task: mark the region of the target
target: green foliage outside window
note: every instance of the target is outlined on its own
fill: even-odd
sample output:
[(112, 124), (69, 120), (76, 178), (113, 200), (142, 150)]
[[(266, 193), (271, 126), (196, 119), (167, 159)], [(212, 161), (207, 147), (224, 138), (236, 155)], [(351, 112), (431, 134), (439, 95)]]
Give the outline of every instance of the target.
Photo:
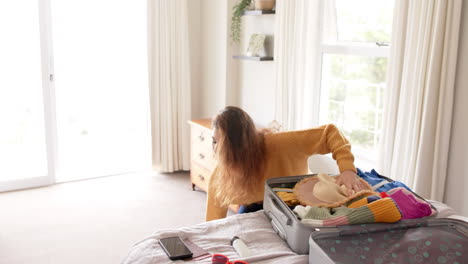
[[(386, 79), (387, 58), (383, 57), (376, 57), (352, 55), (338, 55), (330, 54), (326, 55), (330, 60), (329, 65), (330, 77), (323, 83), (328, 91), (328, 120), (337, 124), (354, 145), (358, 145), (366, 149), (372, 149), (376, 141), (381, 124), (381, 119), (376, 116), (381, 116), (382, 102), (382, 94)], [(367, 110), (352, 112), (352, 119), (356, 124), (357, 129), (350, 129), (345, 125), (346, 114), (350, 117), (349, 109), (344, 108), (351, 104), (356, 104), (356, 108), (363, 108), (362, 103), (369, 105)], [(361, 37), (367, 39), (390, 38), (383, 36), (383, 32), (368, 31), (363, 33)]]

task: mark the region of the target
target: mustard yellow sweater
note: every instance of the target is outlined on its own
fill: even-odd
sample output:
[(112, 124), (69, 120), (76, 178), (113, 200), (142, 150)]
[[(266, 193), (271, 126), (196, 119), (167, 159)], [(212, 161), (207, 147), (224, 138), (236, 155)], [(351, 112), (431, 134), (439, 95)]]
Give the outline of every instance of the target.
[[(246, 200), (235, 200), (235, 204), (249, 204), (263, 200), (264, 192), (264, 185), (266, 180), (271, 178), (298, 175), (303, 175), (308, 173), (308, 157), (315, 154), (325, 154), (332, 153), (333, 158), (337, 161), (340, 171), (351, 170), (356, 171), (354, 164), (354, 157), (351, 152), (351, 147), (348, 141), (334, 125), (330, 124), (311, 129), (268, 134), (265, 135), (266, 153), (266, 165), (265, 174), (258, 176), (263, 178), (262, 184), (259, 184), (257, 190)], [(208, 221), (226, 217), (228, 207), (219, 207), (216, 203), (213, 190), (217, 190), (211, 180), (208, 184), (207, 196), (206, 219)], [(217, 176), (217, 169), (215, 169), (211, 175), (210, 180)], [(236, 189), (236, 186), (231, 187)]]

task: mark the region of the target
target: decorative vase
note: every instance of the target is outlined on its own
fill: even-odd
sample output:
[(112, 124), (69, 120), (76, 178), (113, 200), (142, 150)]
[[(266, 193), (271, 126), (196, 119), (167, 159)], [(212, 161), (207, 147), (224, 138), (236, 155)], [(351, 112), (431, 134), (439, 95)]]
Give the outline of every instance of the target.
[(247, 56), (262, 57), (266, 55), (265, 52), (264, 44), (266, 36), (263, 34), (252, 34), (250, 38), (248, 47), (247, 52)]

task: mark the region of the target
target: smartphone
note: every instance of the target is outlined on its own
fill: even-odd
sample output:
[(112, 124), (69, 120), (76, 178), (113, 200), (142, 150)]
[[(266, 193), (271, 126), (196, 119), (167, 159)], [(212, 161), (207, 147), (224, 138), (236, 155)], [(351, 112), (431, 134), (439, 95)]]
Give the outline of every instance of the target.
[(165, 252), (171, 260), (184, 259), (192, 257), (193, 253), (191, 251), (187, 246), (180, 238), (181, 237), (175, 236), (177, 237), (173, 237), (163, 238), (159, 240), (159, 243)]

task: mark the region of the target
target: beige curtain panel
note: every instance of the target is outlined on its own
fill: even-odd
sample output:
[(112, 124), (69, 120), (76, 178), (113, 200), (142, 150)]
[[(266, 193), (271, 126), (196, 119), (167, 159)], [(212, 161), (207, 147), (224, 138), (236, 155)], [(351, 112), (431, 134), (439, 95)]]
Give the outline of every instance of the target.
[(275, 37), (276, 93), (275, 118), (282, 126), (285, 130), (296, 129), (301, 129), (310, 127), (318, 122), (317, 117), (313, 112), (313, 106), (319, 103), (320, 100), (318, 90), (312, 88), (320, 84), (316, 81), (321, 79), (317, 75), (318, 71), (316, 68), (318, 59), (321, 55), (319, 52), (320, 38), (319, 23), (320, 0), (276, 0)]
[(463, 0), (397, 0), (394, 13), (393, 31), (385, 97), (383, 128), (378, 169), (383, 174), (404, 182), (416, 192), (424, 197), (436, 200), (443, 201), (444, 195), (453, 104), (453, 99), (457, 57), (461, 4)]
[(181, 170), (189, 170), (190, 163), (189, 158), (189, 149), (190, 145), (189, 128), (186, 123), (190, 118), (190, 81), (188, 25), (187, 0), (148, 0), (149, 73), (150, 99), (151, 112), (153, 167), (160, 172), (171, 172)]

